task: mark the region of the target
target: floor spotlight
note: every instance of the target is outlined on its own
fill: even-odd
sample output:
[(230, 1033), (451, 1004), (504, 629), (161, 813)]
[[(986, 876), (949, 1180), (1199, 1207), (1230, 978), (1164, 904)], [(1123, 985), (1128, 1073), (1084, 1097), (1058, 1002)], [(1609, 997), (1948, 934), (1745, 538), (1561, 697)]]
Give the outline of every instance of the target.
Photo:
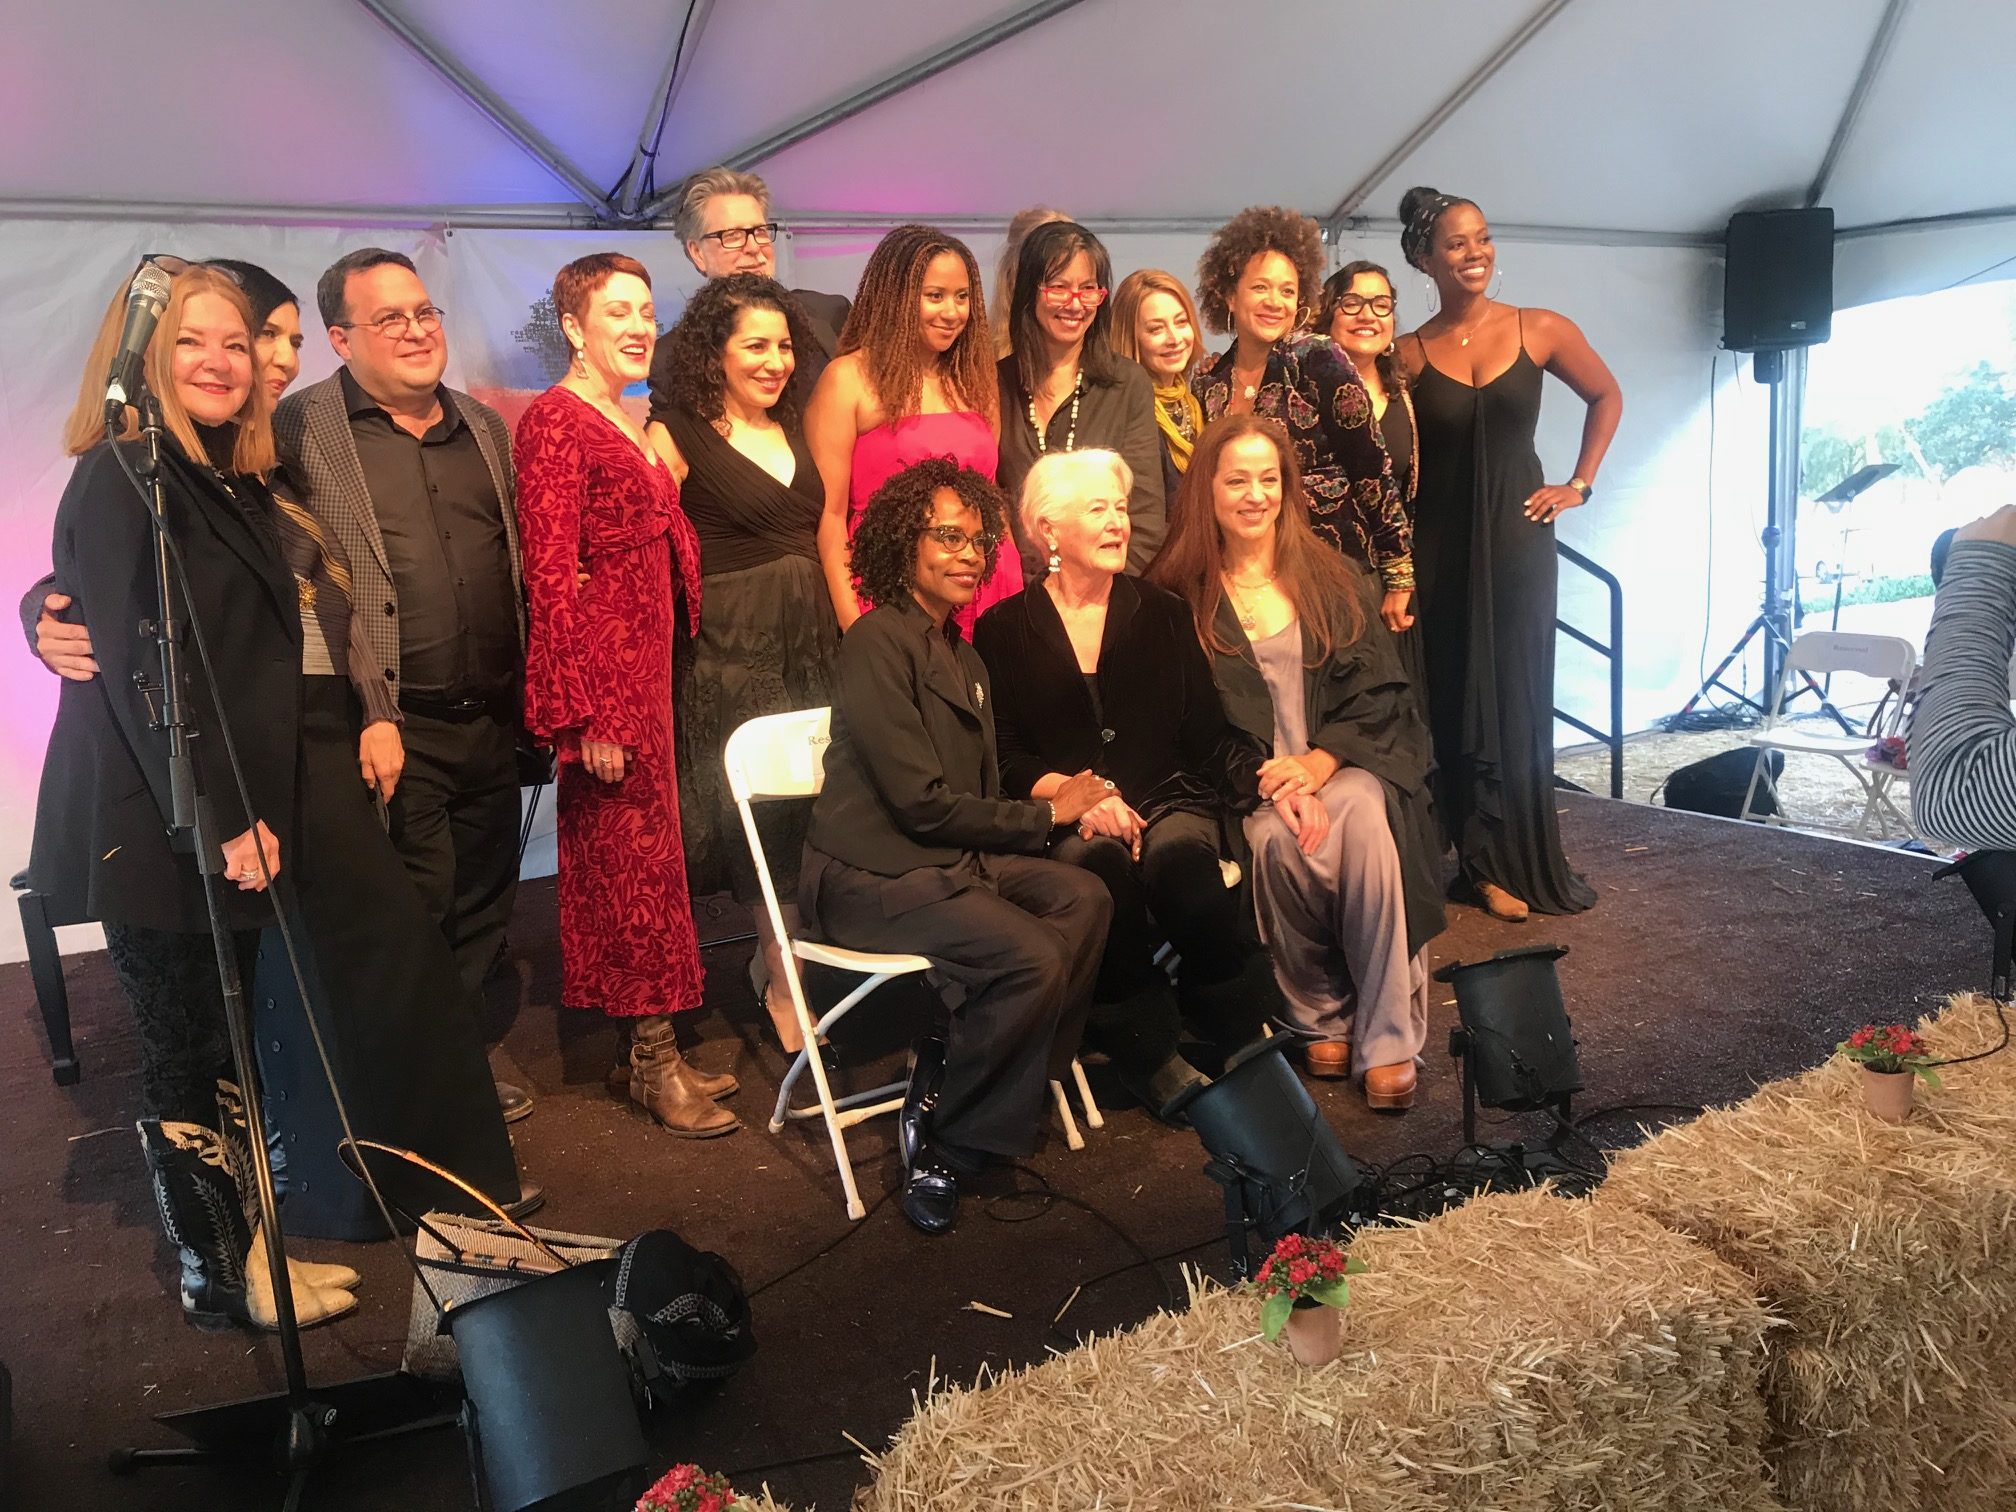
[(1186, 1116), (1211, 1157), (1203, 1170), (1226, 1191), (1227, 1235), (1236, 1274), (1251, 1275), (1255, 1234), (1268, 1249), (1285, 1233), (1328, 1234), (1353, 1226), (1365, 1216), (1359, 1209), (1369, 1193), (1359, 1171), (1284, 1056), (1294, 1037), (1278, 1035), (1254, 1042), (1231, 1057), (1218, 1080), (1191, 1086), (1165, 1109), (1164, 1117)]
[(1451, 1034), (1451, 1054), (1462, 1062), (1465, 1142), (1476, 1143), (1476, 1106), (1524, 1112), (1553, 1105), (1566, 1122), (1570, 1095), (1582, 1089), (1580, 1068), (1554, 965), (1568, 951), (1559, 945), (1538, 945), (1504, 952), (1472, 963), (1453, 963), (1434, 972), (1434, 980), (1455, 986), (1460, 1027)]

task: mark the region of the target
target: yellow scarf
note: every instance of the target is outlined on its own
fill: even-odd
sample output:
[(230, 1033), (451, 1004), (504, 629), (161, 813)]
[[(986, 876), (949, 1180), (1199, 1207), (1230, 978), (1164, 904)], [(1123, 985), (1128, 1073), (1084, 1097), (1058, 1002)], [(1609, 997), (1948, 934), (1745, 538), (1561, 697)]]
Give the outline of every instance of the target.
[(1172, 461), (1179, 473), (1187, 471), (1195, 440), (1204, 426), (1201, 405), (1187, 385), (1180, 382), (1166, 387), (1158, 385), (1154, 388), (1157, 421), (1167, 443)]

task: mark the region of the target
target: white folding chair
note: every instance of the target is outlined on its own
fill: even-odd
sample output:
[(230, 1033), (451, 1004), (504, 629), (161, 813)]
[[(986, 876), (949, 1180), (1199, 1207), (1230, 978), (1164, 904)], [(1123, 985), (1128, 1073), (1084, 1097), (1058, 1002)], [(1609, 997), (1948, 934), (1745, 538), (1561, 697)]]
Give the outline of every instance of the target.
[[(1798, 824), (1801, 828), (1842, 829), (1840, 825), (1796, 820), (1786, 813), (1784, 801), (1769, 765), (1771, 754), (1827, 756), (1837, 761), (1854, 777), (1863, 792), (1863, 810), (1851, 830), (1857, 838), (1881, 837), (1892, 820), (1908, 835), (1915, 834), (1910, 820), (1888, 793), (1899, 772), (1868, 760), (1867, 752), (1878, 740), (1902, 733), (1909, 687), (1917, 664), (1916, 647), (1903, 638), (1832, 631), (1813, 631), (1800, 634), (1794, 641), (1772, 692), (1763, 725), (1748, 736), (1758, 753), (1741, 814), (1742, 819), (1761, 818), (1772, 824)], [(1878, 704), (1863, 735), (1830, 734), (1795, 724), (1784, 714), (1788, 690), (1802, 686), (1809, 676), (1847, 672), (1889, 683), (1889, 692)], [(1753, 809), (1760, 786), (1771, 796), (1778, 812), (1760, 816)]]
[[(761, 717), (743, 723), (730, 735), (723, 752), (727, 780), (741, 820), (772, 929), (783, 947), (784, 972), (804, 1045), (785, 1075), (768, 1128), (774, 1135), (791, 1119), (824, 1118), (852, 1220), (865, 1217), (843, 1131), (867, 1119), (900, 1109), (908, 1082), (897, 1081), (835, 1099), (819, 1049), (821, 1037), (873, 991), (897, 977), (929, 971), (931, 962), (918, 955), (858, 951), (792, 937), (780, 907), (753, 811), (757, 802), (814, 797), (823, 785), (823, 760), (829, 739), (830, 709), (822, 708)], [(809, 1009), (798, 966), (802, 959), (861, 976), (858, 985), (815, 1021)], [(817, 1093), (816, 1103), (792, 1107), (792, 1090), (809, 1068)]]

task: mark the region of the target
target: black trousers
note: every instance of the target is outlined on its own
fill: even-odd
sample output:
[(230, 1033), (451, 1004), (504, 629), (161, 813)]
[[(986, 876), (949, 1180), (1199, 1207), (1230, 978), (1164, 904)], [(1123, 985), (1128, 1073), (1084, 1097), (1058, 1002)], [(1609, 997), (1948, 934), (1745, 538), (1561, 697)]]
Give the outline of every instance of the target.
[(1091, 873), (1049, 860), (1011, 855), (971, 856), (957, 867), (922, 869), (892, 879), (851, 867), (807, 847), (799, 897), (807, 926), (819, 938), (853, 949), (921, 954), (966, 992), (952, 1016), (940, 1102), (932, 1120), (932, 1136), (956, 1148), (1014, 1157), (1033, 1151), (1047, 1080), (1076, 1053), (1113, 905)]
[(446, 936), (465, 988), (480, 1000), (481, 986), (501, 949), (515, 897), (521, 810), (515, 757), (517, 721), (488, 713), (464, 720), (441, 719), (408, 710), (402, 728), (406, 766), (390, 807), (392, 841), (428, 912)]
[[(141, 1113), (149, 1117), (217, 1127), (216, 1084), (220, 1078), (235, 1081), (212, 935), (157, 930), (108, 922), (103, 926), (110, 961), (135, 1017), (140, 1055)], [(249, 1012), (258, 932), (241, 931), (233, 935)]]

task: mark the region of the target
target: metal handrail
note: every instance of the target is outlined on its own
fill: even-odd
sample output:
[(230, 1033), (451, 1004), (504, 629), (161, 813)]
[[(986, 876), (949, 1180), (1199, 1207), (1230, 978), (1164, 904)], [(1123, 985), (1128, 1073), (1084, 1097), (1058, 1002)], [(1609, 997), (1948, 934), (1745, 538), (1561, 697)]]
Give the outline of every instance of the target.
[(1556, 616), (1556, 629), (1610, 660), (1610, 730), (1607, 734), (1557, 706), (1552, 710), (1554, 718), (1567, 724), (1606, 746), (1610, 753), (1610, 788), (1613, 799), (1623, 798), (1623, 683), (1622, 660), (1623, 626), (1623, 588), (1618, 578), (1593, 560), (1557, 539), (1556, 550), (1562, 558), (1591, 575), (1607, 588), (1609, 597), (1609, 642), (1608, 646)]

